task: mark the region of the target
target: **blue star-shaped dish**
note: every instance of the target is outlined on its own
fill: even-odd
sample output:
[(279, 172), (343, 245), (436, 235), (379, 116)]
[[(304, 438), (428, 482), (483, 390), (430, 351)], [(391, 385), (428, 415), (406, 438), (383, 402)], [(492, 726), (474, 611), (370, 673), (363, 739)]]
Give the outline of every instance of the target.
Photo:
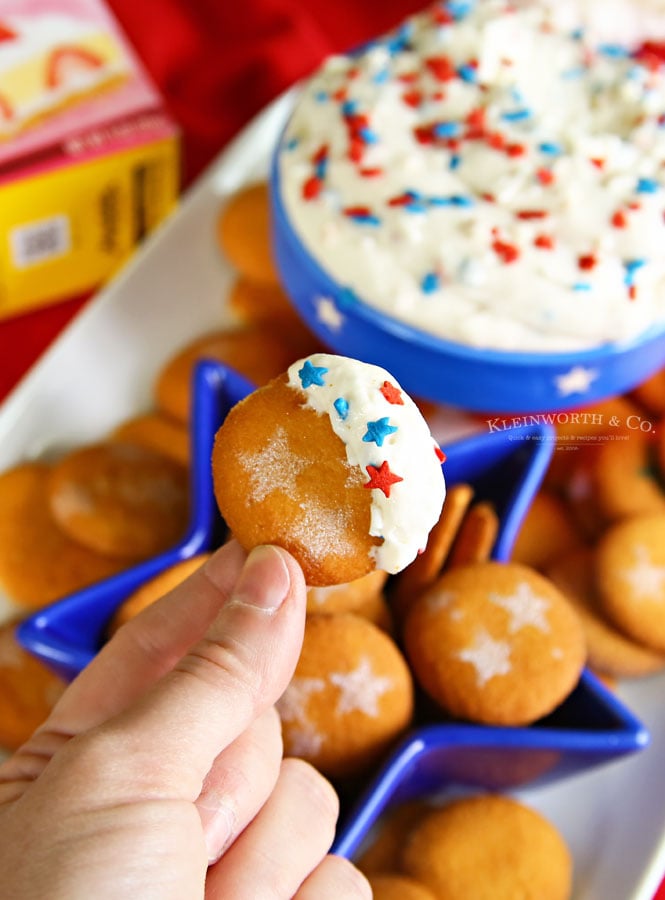
[[(343, 818), (333, 850), (351, 858), (380, 814), (389, 806), (408, 799), (433, 794), (452, 784), (498, 790), (555, 780), (639, 750), (647, 745), (649, 737), (643, 725), (587, 670), (572, 694), (551, 715), (528, 727), (499, 727), (457, 722), (431, 721), (417, 726), (401, 742), (372, 779), (362, 797), (351, 799), (350, 810)], [(68, 680), (73, 677), (91, 660), (106, 639), (107, 626), (115, 610), (138, 586), (176, 562), (219, 545), (224, 531), (214, 498), (210, 460), (215, 433), (229, 409), (254, 387), (232, 370), (216, 362), (204, 362), (196, 370), (194, 395), (191, 524), (183, 541), (170, 550), (43, 609), (22, 623), (17, 632), (21, 644)], [(481, 433), (444, 447), (447, 457), (444, 467), (447, 484), (471, 482), (476, 499), (491, 501), (500, 517), (500, 529), (492, 555), (495, 560), (508, 560), (519, 528), (548, 465), (553, 446), (553, 431), (545, 424)]]

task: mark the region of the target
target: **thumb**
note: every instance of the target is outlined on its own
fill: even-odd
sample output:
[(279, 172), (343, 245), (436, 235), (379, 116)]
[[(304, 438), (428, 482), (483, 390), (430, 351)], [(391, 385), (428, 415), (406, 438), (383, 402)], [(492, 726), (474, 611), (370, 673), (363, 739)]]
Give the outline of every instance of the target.
[[(291, 678), (300, 652), (305, 621), (306, 589), (301, 569), (290, 554), (280, 548), (265, 545), (255, 548), (248, 556), (234, 588), (202, 640), (196, 643), (174, 668), (152, 687), (141, 699), (99, 729), (118, 738), (117, 752), (124, 758), (127, 747), (132, 748), (128, 765), (135, 768), (147, 792), (194, 800), (216, 756), (281, 696)], [(213, 583), (220, 577), (213, 556), (203, 570)], [(125, 767), (127, 782), (132, 779)]]

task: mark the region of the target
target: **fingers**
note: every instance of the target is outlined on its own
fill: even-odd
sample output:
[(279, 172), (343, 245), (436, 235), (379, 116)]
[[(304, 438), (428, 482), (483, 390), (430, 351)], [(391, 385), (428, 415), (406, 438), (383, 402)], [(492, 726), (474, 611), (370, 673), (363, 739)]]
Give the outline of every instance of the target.
[(49, 720), (49, 728), (74, 734), (90, 729), (126, 708), (150, 686), (171, 669), (193, 644), (201, 638), (219, 610), (229, 597), (242, 569), (247, 554), (233, 541), (220, 548), (208, 562), (176, 588), (122, 627), (69, 687), (54, 709)]
[[(50, 759), (69, 738), (92, 729), (125, 709), (174, 666), (194, 643), (202, 638), (206, 630), (230, 595), (247, 556), (234, 540), (218, 550), (209, 561), (180, 585), (121, 628), (63, 694), (46, 721), (31, 738), (2, 768), (0, 782), (32, 781), (38, 777)], [(0, 800), (4, 800), (7, 788), (0, 788)]]
[(206, 900), (221, 900), (232, 896), (236, 900), (253, 900), (258, 897), (268, 900), (290, 900), (303, 882), (326, 855), (332, 843), (338, 812), (338, 799), (332, 787), (310, 764), (298, 759), (285, 759), (282, 764), (279, 778), (273, 792), (259, 813), (227, 851), (218, 864), (209, 869), (206, 890)]
[(216, 861), (255, 816), (271, 793), (279, 776), (282, 752), (281, 726), (276, 710), (272, 707), (257, 719), (228, 747), (219, 754), (206, 778), (196, 804), (202, 822), (209, 863)]
[[(255, 547), (249, 555), (233, 591), (204, 636), (171, 670), (130, 708), (105, 725), (101, 731), (107, 742), (106, 752), (112, 756), (115, 748), (127, 758), (126, 747), (132, 747), (131, 758), (126, 759), (128, 781), (141, 784), (148, 796), (167, 796), (195, 800), (205, 777), (218, 753), (232, 742), (260, 714), (274, 704), (289, 683), (299, 655), (304, 627), (306, 594), (302, 570), (287, 552), (272, 546)], [(214, 581), (217, 569), (207, 566), (208, 576)]]
[(373, 897), (371, 886), (363, 874), (349, 861), (344, 858), (332, 855), (328, 855), (306, 879), (294, 896), (293, 900), (343, 900), (369, 900)]

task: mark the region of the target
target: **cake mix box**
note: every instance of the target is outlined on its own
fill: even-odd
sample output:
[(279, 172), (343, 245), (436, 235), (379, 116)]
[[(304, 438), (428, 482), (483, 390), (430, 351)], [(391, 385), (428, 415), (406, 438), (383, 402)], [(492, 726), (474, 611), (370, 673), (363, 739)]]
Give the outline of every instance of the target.
[(109, 10), (98, 0), (0, 0), (0, 319), (63, 298), (89, 291), (106, 281), (175, 204), (179, 187), (178, 130), (165, 112), (162, 101)]

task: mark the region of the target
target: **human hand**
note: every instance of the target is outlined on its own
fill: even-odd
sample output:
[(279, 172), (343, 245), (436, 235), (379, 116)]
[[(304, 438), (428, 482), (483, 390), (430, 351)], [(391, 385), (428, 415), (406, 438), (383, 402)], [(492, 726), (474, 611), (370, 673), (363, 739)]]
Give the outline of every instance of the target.
[(235, 900), (364, 900), (372, 895), (368, 884), (350, 862), (329, 854), (338, 812), (337, 797), (328, 782), (303, 760), (282, 759), (280, 724), (273, 705), (288, 684), (299, 655), (305, 619), (305, 586), (301, 570), (289, 554), (275, 547), (259, 547), (247, 557), (233, 541), (214, 554), (192, 577), (123, 627), (65, 692), (44, 725), (0, 769), (0, 869), (3, 873), (2, 896), (16, 900), (103, 900), (125, 894), (137, 900), (186, 900), (228, 898)]

